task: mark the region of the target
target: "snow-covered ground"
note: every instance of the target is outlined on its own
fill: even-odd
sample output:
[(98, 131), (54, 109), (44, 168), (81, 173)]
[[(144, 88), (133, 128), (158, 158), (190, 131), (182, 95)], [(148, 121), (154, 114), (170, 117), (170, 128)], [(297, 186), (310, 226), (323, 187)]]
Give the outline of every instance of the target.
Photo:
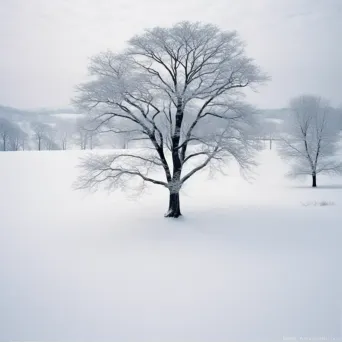
[(288, 338), (338, 339), (342, 332), (342, 281), (342, 179), (318, 177), (318, 189), (310, 189), (310, 180), (300, 183), (284, 179), (285, 168), (274, 151), (261, 152), (255, 181), (250, 184), (241, 179), (234, 167), (228, 169), (229, 177), (218, 176), (212, 181), (204, 173), (192, 179), (183, 191), (181, 201), (184, 217), (179, 220), (163, 219), (167, 204), (167, 192), (155, 186), (143, 197), (134, 201), (119, 192), (109, 195), (101, 192), (91, 195), (70, 190), (78, 171), (75, 166), (82, 151), (55, 152), (17, 152), (0, 154), (0, 341), (241, 341), (281, 341)]

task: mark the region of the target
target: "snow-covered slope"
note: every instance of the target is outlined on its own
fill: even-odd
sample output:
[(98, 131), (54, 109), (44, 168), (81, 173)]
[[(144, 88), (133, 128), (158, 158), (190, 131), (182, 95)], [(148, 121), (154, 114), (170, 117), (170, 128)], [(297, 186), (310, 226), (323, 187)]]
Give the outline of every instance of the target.
[(192, 180), (183, 191), (181, 200), (184, 217), (179, 220), (163, 219), (167, 204), (167, 192), (157, 187), (151, 187), (149, 193), (134, 202), (121, 193), (91, 195), (70, 190), (78, 171), (75, 166), (82, 151), (18, 152), (0, 154), (0, 187), (0, 340), (77, 341), (281, 341), (285, 338), (339, 338), (341, 334), (342, 214), (342, 179), (318, 178), (320, 188), (314, 190), (301, 183), (285, 180), (283, 176), (286, 170), (274, 151), (264, 151), (259, 158), (260, 164), (252, 184), (242, 180), (234, 166), (228, 169), (229, 176), (209, 180), (205, 173)]

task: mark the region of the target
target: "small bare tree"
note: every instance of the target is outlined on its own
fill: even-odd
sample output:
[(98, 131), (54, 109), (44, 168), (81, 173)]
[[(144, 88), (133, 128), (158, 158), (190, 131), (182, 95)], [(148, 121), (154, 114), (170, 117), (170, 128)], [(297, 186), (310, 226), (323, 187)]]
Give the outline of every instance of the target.
[(60, 140), (62, 150), (67, 150), (68, 145), (68, 141), (70, 136), (69, 132), (66, 130), (62, 131), (60, 131), (58, 132)]
[(37, 147), (40, 152), (42, 150), (44, 145), (43, 144), (45, 141), (46, 143), (48, 139), (47, 137), (51, 129), (52, 128), (48, 125), (44, 123), (40, 122), (33, 122), (32, 125), (32, 129), (34, 133), (34, 137), (36, 138), (37, 143)]
[(277, 139), (279, 134), (278, 131), (278, 127), (279, 123), (278, 123), (273, 119), (267, 119), (267, 118), (263, 120), (262, 124), (261, 135), (262, 139), (270, 141), (269, 142), (269, 149), (272, 150), (273, 141)]
[(21, 148), (23, 147), (23, 140), (25, 139), (26, 135), (19, 126), (15, 123), (8, 120), (4, 118), (0, 118), (0, 136), (1, 140), (0, 143), (3, 151), (17, 151)]
[(287, 132), (286, 137), (283, 137), (280, 149), (281, 156), (290, 161), (292, 168), (291, 176), (312, 175), (312, 187), (317, 187), (317, 175), (324, 173), (342, 173), (342, 163), (336, 160), (335, 156), (339, 137), (339, 127), (336, 127), (336, 123), (333, 116), (333, 112), (329, 106), (328, 102), (316, 96), (304, 95), (291, 100), (290, 107), (292, 112), (288, 118), (286, 124)]
[(44, 145), (46, 150), (59, 150), (61, 149), (57, 142), (58, 137), (57, 139), (58, 132), (56, 128), (57, 127), (51, 127), (49, 124), (48, 126), (45, 134)]
[(13, 134), (10, 141), (10, 147), (12, 151), (26, 150), (25, 149), (25, 143), (27, 138), (27, 134), (20, 129), (20, 127), (16, 127), (16, 128), (13, 132)]
[[(247, 138), (249, 126), (252, 122), (253, 112), (252, 108), (243, 102), (241, 90), (245, 88), (251, 88), (268, 79), (250, 58), (246, 57), (244, 47), (236, 32), (222, 32), (216, 26), (197, 23), (182, 22), (170, 28), (155, 28), (131, 39), (128, 48), (121, 54), (115, 54), (109, 51), (94, 57), (89, 68), (90, 73), (93, 77), (92, 81), (79, 86), (79, 95), (74, 101), (83, 110), (92, 114), (95, 129), (100, 132), (109, 132), (134, 135), (134, 140), (146, 140), (150, 143), (146, 148), (115, 153), (108, 156), (94, 155), (82, 161), (83, 173), (79, 178), (78, 187), (96, 189), (103, 183), (110, 189), (137, 186), (131, 179), (140, 180), (139, 186), (144, 187), (148, 182), (165, 187), (169, 192), (169, 208), (165, 217), (177, 217), (181, 216), (179, 193), (185, 182), (198, 172), (208, 166), (219, 168), (221, 164), (233, 158), (238, 162), (243, 170), (247, 170), (252, 164), (252, 147)], [(160, 178), (154, 173), (154, 169), (163, 170), (164, 178)], [(131, 123), (128, 133), (126, 125), (120, 125), (124, 121)]]
[(81, 150), (85, 150), (88, 149), (92, 150), (94, 148), (98, 145), (98, 133), (96, 127), (95, 128), (96, 124), (93, 121), (86, 117), (82, 117), (77, 120), (76, 125), (76, 139), (79, 145)]
[(4, 118), (0, 118), (0, 133), (2, 149), (3, 151), (7, 151), (9, 149), (10, 139), (12, 135), (13, 130), (13, 126), (11, 122)]
[(85, 150), (87, 147), (87, 143), (88, 139), (87, 136), (87, 132), (84, 128), (84, 120), (83, 118), (79, 118), (76, 122), (75, 133), (75, 138), (81, 150)]
[(57, 121), (55, 129), (56, 133), (56, 139), (57, 143), (61, 148), (63, 150), (67, 150), (69, 141), (71, 139), (73, 132), (74, 128), (74, 124), (62, 119), (58, 120), (60, 121)]

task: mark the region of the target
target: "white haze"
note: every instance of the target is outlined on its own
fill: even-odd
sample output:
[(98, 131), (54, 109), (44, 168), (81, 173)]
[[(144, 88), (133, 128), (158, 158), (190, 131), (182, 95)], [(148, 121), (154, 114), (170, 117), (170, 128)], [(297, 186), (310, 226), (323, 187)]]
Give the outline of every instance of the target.
[(62, 106), (68, 105), (73, 93), (74, 85), (84, 80), (88, 58), (105, 49), (120, 50), (127, 39), (147, 27), (171, 25), (181, 20), (200, 21), (217, 24), (223, 29), (236, 29), (248, 44), (248, 52), (273, 79), (271, 83), (249, 98), (253, 102), (262, 107), (284, 107), (290, 98), (304, 92), (318, 94), (327, 98), (335, 104), (341, 103), (340, 84), (342, 73), (340, 62), (342, 58), (342, 49), (339, 43), (342, 29), (342, 2), (338, 0), (233, 0), (229, 1), (189, 0), (176, 0), (172, 1), (158, 0), (135, 1), (81, 0), (55, 0), (51, 1), (39, 0), (0, 0), (0, 87), (0, 104), (23, 108)]

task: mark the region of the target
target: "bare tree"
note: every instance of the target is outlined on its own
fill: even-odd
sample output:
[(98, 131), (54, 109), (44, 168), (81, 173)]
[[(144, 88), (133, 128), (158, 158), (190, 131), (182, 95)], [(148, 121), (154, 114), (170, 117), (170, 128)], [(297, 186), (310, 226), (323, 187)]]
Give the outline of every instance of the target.
[(98, 136), (95, 130), (93, 129), (89, 129), (87, 133), (88, 145), (89, 149), (92, 150), (98, 146), (99, 145)]
[(4, 151), (8, 150), (11, 136), (13, 131), (13, 126), (11, 122), (4, 118), (0, 118), (0, 135), (1, 139), (2, 149)]
[(85, 150), (88, 149), (92, 150), (94, 148), (99, 145), (98, 136), (98, 132), (95, 126), (97, 125), (93, 121), (86, 117), (82, 117), (77, 120), (76, 125), (76, 139), (79, 145), (81, 150)]
[(279, 122), (275, 119), (266, 118), (262, 120), (260, 133), (262, 137), (259, 137), (265, 141), (269, 140), (269, 149), (272, 150), (273, 141), (278, 139), (279, 137)]
[[(165, 217), (177, 217), (181, 215), (179, 193), (184, 183), (201, 170), (210, 165), (215, 168), (220, 168), (221, 164), (233, 158), (238, 162), (243, 170), (247, 170), (252, 164), (252, 147), (247, 138), (248, 127), (252, 123), (253, 109), (242, 101), (242, 89), (251, 88), (267, 80), (267, 75), (263, 74), (250, 58), (246, 57), (244, 47), (236, 32), (222, 32), (216, 26), (197, 23), (182, 22), (170, 28), (155, 28), (131, 39), (128, 48), (121, 54), (115, 54), (109, 51), (93, 57), (89, 70), (93, 80), (79, 86), (79, 96), (74, 100), (81, 109), (92, 114), (95, 129), (100, 132), (127, 133), (134, 135), (134, 140), (146, 140), (150, 142), (147, 148), (118, 153), (108, 156), (94, 155), (82, 161), (83, 172), (79, 179), (78, 188), (87, 188), (96, 189), (102, 184), (106, 184), (108, 189), (138, 186), (131, 179), (136, 178), (143, 189), (147, 182), (165, 187), (169, 192), (169, 207)], [(154, 169), (163, 170), (164, 177), (160, 179), (153, 173)], [(125, 125), (119, 125), (123, 120), (132, 124), (128, 133)]]
[(62, 119), (60, 119), (56, 124), (55, 131), (56, 129), (56, 139), (62, 150), (67, 150), (69, 141), (71, 139), (74, 129), (74, 125), (67, 121)]
[(78, 143), (81, 150), (85, 150), (87, 147), (87, 143), (88, 139), (87, 136), (87, 132), (84, 128), (84, 122), (85, 122), (83, 118), (79, 118), (76, 122), (76, 127), (75, 131), (77, 143)]
[(27, 134), (23, 131), (17, 126), (13, 132), (13, 133), (10, 140), (10, 147), (12, 151), (14, 151), (25, 150), (25, 145), (27, 138)]
[(287, 136), (283, 138), (283, 142), (280, 148), (280, 152), (282, 156), (290, 161), (292, 168), (291, 176), (295, 176), (308, 175), (312, 176), (312, 187), (317, 187), (317, 175), (323, 173), (342, 173), (342, 163), (335, 160), (335, 156), (339, 137), (339, 127), (336, 127), (336, 123), (333, 116), (334, 113), (326, 101), (317, 96), (303, 95), (292, 100), (290, 104), (292, 112), (288, 118), (286, 123), (287, 131)]
[(59, 150), (62, 148), (58, 145), (57, 141), (58, 137), (57, 138), (58, 132), (59, 131), (55, 128), (57, 127), (52, 127), (49, 125), (48, 124), (46, 131), (44, 139), (44, 145), (46, 150)]
[(22, 131), (20, 127), (16, 124), (4, 118), (0, 118), (0, 128), (1, 146), (3, 151), (17, 151), (21, 148), (23, 147), (23, 143), (25, 138), (26, 138), (26, 133)]
[(34, 122), (32, 123), (32, 127), (34, 134), (34, 135), (37, 141), (37, 147), (39, 151), (43, 149), (43, 141), (44, 143), (47, 139), (47, 135), (51, 128), (50, 126), (44, 123), (40, 122)]
[(67, 150), (69, 137), (70, 137), (69, 132), (66, 130), (62, 131), (59, 131), (60, 142), (61, 144), (62, 150)]

